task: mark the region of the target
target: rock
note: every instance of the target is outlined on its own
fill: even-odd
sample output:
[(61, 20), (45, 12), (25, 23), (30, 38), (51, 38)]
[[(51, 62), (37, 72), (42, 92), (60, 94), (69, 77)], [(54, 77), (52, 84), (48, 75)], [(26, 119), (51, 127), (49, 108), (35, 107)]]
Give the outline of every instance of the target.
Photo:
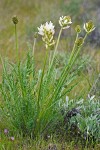
[(54, 144), (51, 143), (48, 145), (48, 149), (46, 150), (57, 150), (57, 146)]

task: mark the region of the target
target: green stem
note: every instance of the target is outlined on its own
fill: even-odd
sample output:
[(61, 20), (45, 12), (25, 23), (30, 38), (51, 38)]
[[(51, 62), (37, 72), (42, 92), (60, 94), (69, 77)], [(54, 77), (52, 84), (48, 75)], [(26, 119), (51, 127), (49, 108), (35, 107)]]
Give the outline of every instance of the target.
[[(70, 64), (73, 58), (75, 51), (75, 47), (76, 47), (75, 43), (78, 37), (78, 32), (76, 36), (76, 37), (73, 48), (71, 54), (68, 64), (67, 69), (69, 65), (70, 67)], [(61, 75), (61, 79), (63, 79), (64, 73), (66, 72), (66, 68), (65, 68), (62, 73)], [(60, 80), (59, 82), (58, 86), (59, 88)]]
[[(69, 64), (68, 62), (68, 65), (64, 70), (62, 74), (58, 83), (57, 88), (55, 91), (58, 91), (54, 93), (55, 96), (53, 97), (56, 97), (58, 95), (59, 91), (61, 88), (60, 84), (61, 85), (63, 85), (63, 84), (69, 73), (74, 63), (77, 58), (78, 55), (80, 51), (82, 46), (80, 46), (76, 53), (75, 57), (73, 59), (73, 56), (71, 60)], [(84, 38), (84, 42), (87, 36), (87, 33)], [(72, 62), (71, 63), (71, 61), (72, 61)], [(67, 73), (67, 74), (66, 75), (66, 73)]]
[(16, 57), (18, 61), (18, 54), (19, 56), (18, 48), (18, 44), (17, 31), (17, 27), (15, 23), (15, 36), (16, 48)]
[[(75, 44), (76, 41), (78, 37), (78, 33), (76, 36), (76, 37), (73, 48), (71, 54), (67, 67), (64, 69), (61, 75), (61, 79), (63, 79), (63, 77), (66, 71), (69, 67), (74, 55), (76, 45)], [(58, 88), (61, 83), (61, 81), (59, 81), (58, 86)]]
[[(74, 63), (78, 55), (79, 54), (82, 47), (82, 44), (78, 49), (73, 59), (72, 60), (72, 64), (71, 62), (70, 68), (72, 68), (72, 66)], [(84, 42), (88, 34), (87, 35), (87, 32), (85, 36), (83, 40)]]
[(58, 37), (57, 42), (55, 47), (54, 56), (55, 56), (58, 46), (61, 35), (62, 31), (62, 29), (61, 27)]
[(52, 55), (50, 50), (49, 59), (49, 67), (50, 65), (51, 59), (51, 55)]
[(0, 57), (3, 68), (4, 68), (3, 60), (1, 55), (0, 53)]
[[(74, 63), (79, 53), (80, 53), (80, 50), (81, 50), (82, 46), (79, 47), (74, 57), (74, 53), (73, 53), (74, 58), (72, 57), (72, 59), (71, 60), (70, 63), (67, 65), (70, 66), (70, 68), (72, 68), (72, 66)], [(85, 41), (86, 38), (88, 34), (86, 33), (85, 37), (84, 38), (83, 41)], [(74, 52), (75, 52), (75, 49)], [(72, 63), (71, 62), (72, 62)], [(71, 64), (70, 63), (71, 63)]]
[(71, 54), (68, 64), (70, 64), (71, 61), (74, 55), (76, 44), (75, 44), (77, 40), (78, 36), (78, 32), (76, 36), (76, 37), (73, 48)]
[(48, 50), (46, 50), (46, 55), (45, 56), (43, 69), (40, 81), (38, 94), (37, 101), (37, 110), (38, 108), (37, 112), (38, 110), (37, 121), (38, 119), (37, 124), (36, 131), (35, 129), (36, 134), (39, 133), (40, 133), (40, 117), (39, 119), (40, 115), (39, 117), (40, 113), (40, 103), (41, 95), (41, 91), (43, 80), (45, 70), (47, 59), (48, 54)]
[(19, 80), (21, 91), (23, 98), (25, 97), (25, 89), (23, 87), (23, 80), (21, 74), (21, 65), (19, 61), (18, 66), (18, 70)]
[[(51, 61), (49, 72), (50, 72), (51, 69), (53, 64), (56, 53), (58, 46), (61, 35), (62, 31), (62, 28), (61, 28), (59, 33), (57, 41), (54, 52), (53, 57)], [(48, 74), (49, 74), (49, 73), (48, 72)]]
[(40, 82), (39, 86), (38, 99), (38, 110), (40, 108), (39, 103), (41, 90), (43, 80), (45, 68), (46, 66), (47, 58), (48, 50), (46, 50), (46, 56), (45, 57), (43, 69)]
[(36, 42), (36, 38), (34, 38), (33, 49), (33, 57), (34, 55), (35, 48)]

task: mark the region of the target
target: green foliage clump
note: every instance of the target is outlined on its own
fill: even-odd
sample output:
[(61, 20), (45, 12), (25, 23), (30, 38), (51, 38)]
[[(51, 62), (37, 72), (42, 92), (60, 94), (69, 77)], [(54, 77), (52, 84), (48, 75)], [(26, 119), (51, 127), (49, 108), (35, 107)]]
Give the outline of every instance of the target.
[[(47, 22), (38, 28), (38, 32), (41, 36), (46, 48), (46, 53), (44, 57), (43, 69), (38, 69), (36, 68), (34, 55), (37, 35), (34, 40), (33, 50), (29, 51), (26, 57), (23, 61), (20, 61), (18, 56), (19, 52), (18, 50), (17, 29), (17, 24), (14, 24), (15, 28), (16, 51), (17, 63), (11, 63), (7, 61), (3, 61), (1, 57), (3, 67), (2, 82), (0, 86), (0, 90), (3, 101), (2, 106), (0, 110), (1, 112), (0, 117), (6, 117), (13, 126), (15, 130), (24, 135), (28, 134), (35, 138), (42, 136), (46, 132), (48, 132), (48, 128), (50, 128), (50, 126), (54, 126), (56, 122), (62, 120), (61, 110), (62, 112), (64, 102), (63, 101), (68, 93), (70, 93), (74, 87), (78, 85), (79, 81), (78, 80), (78, 74), (85, 63), (85, 61), (80, 61), (80, 63), (76, 65), (76, 69), (74, 66), (78, 58), (79, 54), (87, 36), (92, 30), (90, 32), (86, 32), (85, 38), (80, 38), (79, 33), (77, 31), (76, 39), (71, 53), (68, 59), (68, 62), (63, 64), (62, 68), (59, 72), (59, 67), (57, 67), (56, 54), (62, 31), (69, 28), (72, 23), (70, 16), (63, 16), (59, 18), (59, 23), (61, 27), (58, 37), (57, 41), (55, 43), (54, 37), (55, 31), (53, 23), (50, 21), (49, 23)], [(53, 54), (49, 57), (51, 47), (54, 48)]]

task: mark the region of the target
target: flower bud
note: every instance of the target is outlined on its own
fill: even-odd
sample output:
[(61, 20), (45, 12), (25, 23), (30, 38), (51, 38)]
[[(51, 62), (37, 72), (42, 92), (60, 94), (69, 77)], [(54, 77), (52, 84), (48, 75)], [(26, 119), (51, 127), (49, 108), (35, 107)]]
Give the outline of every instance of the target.
[(84, 23), (84, 28), (87, 33), (88, 33), (92, 32), (95, 28), (94, 23), (93, 25), (93, 21), (90, 20), (90, 21), (85, 24)]
[(80, 25), (77, 25), (75, 28), (76, 32), (79, 33), (81, 32), (81, 28)]
[(16, 139), (14, 137), (10, 137), (10, 140), (13, 141)]
[(79, 47), (84, 43), (84, 39), (81, 37), (80, 37), (75, 41), (77, 42), (75, 42), (77, 47)]
[(4, 134), (8, 134), (9, 132), (9, 130), (8, 129), (4, 129)]
[(38, 33), (36, 31), (34, 34), (34, 38), (37, 38), (38, 37)]
[(12, 20), (15, 25), (18, 23), (18, 19), (17, 16), (13, 16)]

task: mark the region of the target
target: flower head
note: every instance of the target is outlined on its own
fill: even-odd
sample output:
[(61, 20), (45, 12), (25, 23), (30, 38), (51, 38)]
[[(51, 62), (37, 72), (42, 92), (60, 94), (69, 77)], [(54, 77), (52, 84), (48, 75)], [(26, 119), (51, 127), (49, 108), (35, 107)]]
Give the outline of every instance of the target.
[(14, 137), (10, 137), (10, 140), (13, 141), (16, 139)]
[(8, 134), (9, 132), (9, 130), (8, 129), (4, 129), (4, 134)]
[(17, 16), (13, 16), (12, 19), (13, 23), (16, 25), (18, 22), (18, 20)]
[(41, 24), (41, 25), (42, 26), (38, 27), (38, 31), (40, 31), (37, 33), (43, 36), (47, 33), (54, 35), (55, 32), (53, 23), (51, 21), (48, 23), (47, 21), (45, 24)]
[(84, 39), (81, 37), (80, 37), (75, 41), (77, 42), (75, 42), (77, 47), (79, 47), (84, 43)]
[(59, 22), (60, 26), (64, 29), (65, 29), (69, 28), (72, 23), (71, 18), (70, 16), (62, 16), (61, 18), (60, 16)]
[(43, 37), (44, 33), (44, 25), (41, 24), (40, 28), (39, 26), (38, 29), (38, 34), (42, 35)]
[(75, 28), (76, 32), (79, 33), (81, 32), (81, 28), (80, 25), (77, 25)]
[(53, 23), (51, 21), (49, 22), (50, 23), (46, 22), (44, 27), (45, 31), (50, 32), (53, 36), (55, 32)]
[(90, 19), (90, 21), (84, 24), (84, 28), (87, 33), (89, 33), (93, 31), (94, 29), (95, 31), (95, 27), (92, 21)]
[(36, 31), (34, 34), (34, 38), (37, 38), (38, 37), (38, 33)]
[(39, 33), (42, 37), (42, 39), (45, 43), (46, 47), (47, 48), (55, 44), (54, 40), (53, 39), (54, 34), (55, 32), (53, 23), (51, 21), (49, 22), (45, 22), (47, 23), (43, 24), (39, 27), (38, 28), (38, 35)]

